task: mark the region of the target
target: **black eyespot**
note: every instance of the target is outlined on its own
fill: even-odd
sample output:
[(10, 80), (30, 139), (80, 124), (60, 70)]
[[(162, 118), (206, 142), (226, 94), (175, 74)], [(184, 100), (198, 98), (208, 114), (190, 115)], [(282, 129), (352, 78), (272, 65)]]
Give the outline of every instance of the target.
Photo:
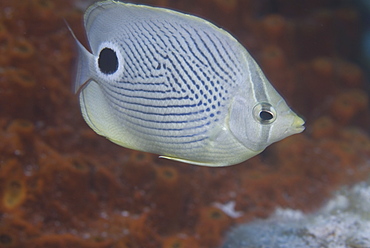
[(100, 69), (102, 73), (107, 74), (112, 74), (118, 70), (118, 60), (117, 55), (115, 51), (109, 48), (106, 48), (102, 49), (99, 55), (98, 62), (99, 69)]
[(259, 123), (264, 124), (269, 124), (275, 121), (276, 119), (276, 113), (275, 109), (271, 106), (271, 104), (263, 102), (264, 103), (259, 103), (254, 107), (253, 111), (253, 115), (256, 121), (257, 120)]

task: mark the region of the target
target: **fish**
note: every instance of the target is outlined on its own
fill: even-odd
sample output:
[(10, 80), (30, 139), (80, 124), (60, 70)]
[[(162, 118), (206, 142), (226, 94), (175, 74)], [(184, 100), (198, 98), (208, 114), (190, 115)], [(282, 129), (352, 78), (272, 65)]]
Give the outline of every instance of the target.
[(285, 101), (269, 82), (256, 62), (242, 45), (228, 32), (201, 18), (169, 9), (108, 0), (92, 4), (84, 13), (84, 25), (90, 50), (86, 48), (75, 38), (78, 49), (76, 76), (73, 89), (78, 96), (82, 115), (87, 124), (98, 134), (121, 146), (135, 150), (158, 154), (163, 158), (196, 165), (216, 167), (238, 164), (260, 153), (269, 145), (291, 135), (304, 131), (304, 120), (290, 109)]

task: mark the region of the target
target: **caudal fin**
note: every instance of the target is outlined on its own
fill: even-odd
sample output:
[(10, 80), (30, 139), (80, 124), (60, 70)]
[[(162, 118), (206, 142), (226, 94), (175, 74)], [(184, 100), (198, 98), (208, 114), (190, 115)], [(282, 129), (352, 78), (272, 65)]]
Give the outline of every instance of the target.
[(65, 22), (77, 45), (78, 49), (78, 56), (76, 73), (75, 77), (75, 81), (72, 87), (72, 91), (75, 93), (78, 93), (91, 78), (91, 70), (92, 66), (93, 66), (91, 62), (94, 61), (93, 56), (80, 42), (76, 37), (73, 31), (70, 27), (66, 21)]

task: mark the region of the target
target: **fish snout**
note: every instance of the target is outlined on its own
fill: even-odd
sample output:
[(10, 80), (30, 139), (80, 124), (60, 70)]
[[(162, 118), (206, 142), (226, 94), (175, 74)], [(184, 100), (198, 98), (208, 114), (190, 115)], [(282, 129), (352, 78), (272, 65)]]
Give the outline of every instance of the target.
[(294, 132), (295, 133), (302, 133), (300, 132), (304, 131), (305, 127), (305, 125), (304, 127), (305, 122), (302, 118), (297, 115), (295, 115), (293, 119), (292, 125), (292, 129)]

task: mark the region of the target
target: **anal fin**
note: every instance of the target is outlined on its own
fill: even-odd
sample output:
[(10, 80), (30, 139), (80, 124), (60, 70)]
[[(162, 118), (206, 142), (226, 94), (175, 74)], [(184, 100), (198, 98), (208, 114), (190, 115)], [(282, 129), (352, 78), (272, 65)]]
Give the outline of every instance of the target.
[(185, 159), (175, 157), (167, 156), (159, 156), (159, 158), (163, 158), (176, 161), (190, 164), (206, 166), (216, 166), (209, 163), (208, 163), (196, 161)]

